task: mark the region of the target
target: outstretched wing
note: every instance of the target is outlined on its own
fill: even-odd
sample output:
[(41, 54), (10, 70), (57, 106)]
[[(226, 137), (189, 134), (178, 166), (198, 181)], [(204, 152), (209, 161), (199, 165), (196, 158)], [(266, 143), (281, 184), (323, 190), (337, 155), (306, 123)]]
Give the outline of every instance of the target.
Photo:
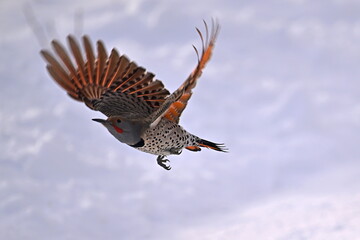
[(154, 80), (154, 74), (132, 62), (125, 55), (121, 55), (113, 48), (109, 57), (102, 41), (97, 41), (97, 56), (95, 56), (90, 40), (87, 36), (83, 36), (83, 42), (85, 53), (85, 60), (83, 57), (80, 47), (73, 36), (68, 36), (68, 42), (74, 59), (76, 64), (74, 66), (73, 62), (62, 45), (56, 40), (52, 41), (52, 45), (58, 58), (55, 58), (47, 49), (40, 52), (48, 63), (47, 68), (49, 73), (53, 78), (70, 96), (76, 100), (84, 102), (89, 108), (103, 112), (106, 116), (133, 114), (128, 117), (147, 117), (159, 107), (165, 100), (169, 93), (160, 80)]
[(208, 27), (205, 21), (204, 22), (206, 34), (204, 39), (203, 35), (197, 27), (196, 29), (201, 39), (202, 45), (202, 49), (200, 57), (198, 50), (193, 46), (195, 50), (198, 57), (198, 63), (196, 67), (185, 81), (176, 91), (166, 98), (166, 100), (153, 114), (149, 116), (149, 122), (151, 122), (151, 126), (155, 126), (159, 122), (162, 117), (164, 117), (174, 122), (178, 123), (180, 117), (188, 102), (192, 95), (192, 90), (196, 85), (197, 80), (201, 75), (206, 63), (210, 60), (215, 43), (220, 28), (219, 23), (213, 20), (212, 25), (210, 37)]

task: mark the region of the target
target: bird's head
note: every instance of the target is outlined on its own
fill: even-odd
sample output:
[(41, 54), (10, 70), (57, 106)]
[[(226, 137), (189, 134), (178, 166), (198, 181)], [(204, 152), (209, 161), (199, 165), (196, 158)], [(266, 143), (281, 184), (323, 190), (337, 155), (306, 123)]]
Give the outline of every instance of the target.
[(120, 141), (127, 144), (132, 145), (138, 143), (141, 139), (142, 130), (143, 128), (141, 123), (135, 121), (127, 120), (118, 116), (112, 116), (107, 119), (92, 119), (92, 120), (100, 123), (107, 128), (110, 133)]

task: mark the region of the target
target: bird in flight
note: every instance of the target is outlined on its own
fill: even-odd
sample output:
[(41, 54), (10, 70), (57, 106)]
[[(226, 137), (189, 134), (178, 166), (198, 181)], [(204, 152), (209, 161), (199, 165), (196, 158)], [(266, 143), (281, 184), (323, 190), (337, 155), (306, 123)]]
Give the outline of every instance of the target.
[(196, 28), (202, 43), (202, 49), (200, 53), (194, 46), (198, 59), (197, 65), (185, 81), (177, 90), (170, 94), (161, 81), (154, 78), (154, 74), (130, 60), (127, 56), (120, 54), (113, 48), (109, 56), (101, 40), (97, 41), (97, 53), (96, 57), (88, 36), (83, 36), (84, 55), (75, 38), (69, 34), (67, 38), (73, 61), (62, 45), (56, 40), (51, 41), (56, 57), (48, 50), (42, 50), (41, 54), (47, 63), (47, 69), (51, 77), (74, 99), (85, 103), (90, 109), (101, 112), (106, 115), (108, 119), (91, 119), (102, 124), (119, 141), (141, 151), (157, 155), (157, 163), (166, 170), (171, 170), (167, 156), (173, 154), (180, 154), (183, 148), (192, 151), (200, 151), (202, 147), (222, 152), (228, 151), (224, 145), (205, 140), (188, 132), (179, 125), (179, 119), (188, 102), (192, 95), (192, 91), (206, 64), (210, 59), (219, 30), (219, 24), (213, 20), (210, 33), (207, 25), (204, 20), (206, 34), (205, 39), (200, 30)]

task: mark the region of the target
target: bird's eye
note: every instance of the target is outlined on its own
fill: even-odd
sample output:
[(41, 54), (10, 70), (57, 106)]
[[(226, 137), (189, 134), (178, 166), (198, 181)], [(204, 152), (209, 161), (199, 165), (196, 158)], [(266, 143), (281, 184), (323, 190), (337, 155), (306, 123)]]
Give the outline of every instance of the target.
[(117, 119), (117, 123), (121, 123), (121, 120), (119, 119)]

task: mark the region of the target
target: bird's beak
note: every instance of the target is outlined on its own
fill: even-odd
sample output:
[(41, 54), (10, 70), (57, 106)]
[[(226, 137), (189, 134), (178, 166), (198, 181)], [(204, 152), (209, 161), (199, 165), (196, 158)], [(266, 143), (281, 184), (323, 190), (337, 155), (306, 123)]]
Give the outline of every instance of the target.
[(92, 120), (100, 123), (105, 124), (107, 121), (103, 119), (92, 119)]

